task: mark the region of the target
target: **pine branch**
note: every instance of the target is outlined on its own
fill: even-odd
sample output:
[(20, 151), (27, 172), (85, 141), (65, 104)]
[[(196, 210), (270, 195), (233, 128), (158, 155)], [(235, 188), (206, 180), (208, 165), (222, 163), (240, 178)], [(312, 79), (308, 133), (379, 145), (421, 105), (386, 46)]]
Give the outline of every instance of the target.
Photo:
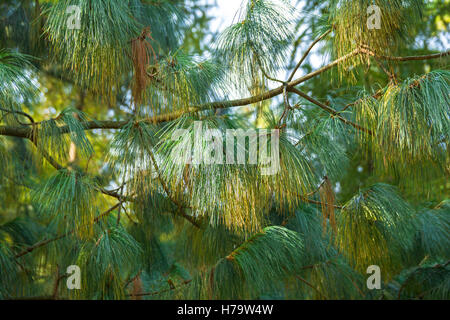
[(320, 205), (332, 206), (333, 207), (336, 209), (341, 209), (344, 207), (340, 205), (334, 205), (336, 204), (331, 205), (327, 203), (324, 204), (323, 202), (311, 199), (305, 198), (307, 197), (299, 196), (303, 201), (313, 204)]
[(302, 97), (318, 106), (324, 110), (328, 112), (339, 119), (341, 121), (346, 124), (348, 124), (357, 129), (369, 134), (369, 135), (373, 135), (372, 131), (342, 117), (339, 113), (339, 112), (320, 102), (299, 90), (293, 87), (289, 89), (289, 90), (297, 94)]
[(341, 205), (332, 204), (326, 203), (322, 203), (324, 202), (314, 200), (308, 198), (310, 197), (317, 193), (325, 183), (326, 181), (326, 179), (324, 179), (321, 183), (316, 189), (311, 192), (307, 194), (302, 195), (298, 194), (294, 194), (297, 196), (302, 200), (308, 203), (314, 204), (317, 205), (324, 205), (333, 207), (336, 209), (341, 209), (344, 207)]
[(178, 211), (180, 215), (186, 219), (198, 228), (201, 228), (200, 224), (192, 217), (188, 215), (184, 212), (184, 208), (183, 204), (176, 200), (173, 196), (170, 190), (164, 180), (160, 172), (159, 167), (154, 156), (152, 151), (148, 148), (147, 147), (147, 152), (148, 152), (151, 158), (156, 171), (160, 182), (169, 199), (178, 207)]
[(308, 286), (314, 290), (326, 299), (328, 300), (327, 296), (324, 294), (317, 288), (309, 282), (301, 277), (297, 275), (293, 276), (296, 278), (307, 285)]
[[(48, 154), (45, 150), (39, 149), (43, 157), (47, 160), (49, 164), (57, 170), (62, 170), (67, 169), (67, 168), (58, 163), (53, 157)], [(120, 200), (124, 200), (128, 201), (132, 200), (130, 198), (126, 197), (125, 198), (116, 192), (112, 191), (109, 191), (105, 189), (97, 187), (95, 187), (95, 189), (104, 194), (118, 199)], [(37, 144), (36, 141), (29, 138), (33, 143), (37, 148)]]
[(2, 111), (6, 113), (12, 113), (20, 115), (27, 117), (30, 121), (30, 123), (29, 124), (21, 123), (16, 117), (16, 119), (19, 123), (20, 124), (25, 126), (26, 125), (31, 125), (35, 123), (34, 119), (28, 114), (22, 111), (15, 110), (11, 110), (0, 107), (0, 111)]
[[(96, 187), (95, 188), (96, 190), (104, 194), (115, 198), (121, 201), (133, 202), (135, 199), (131, 197), (125, 197), (114, 191), (110, 191), (102, 188)], [(43, 155), (48, 162), (57, 170), (61, 170), (65, 169), (65, 168), (43, 150), (42, 149)], [(181, 216), (197, 227), (200, 228), (200, 224), (192, 217), (183, 212), (180, 211), (180, 216)]]
[(29, 253), (30, 253), (36, 249), (44, 246), (52, 242), (56, 241), (65, 237), (73, 233), (75, 231), (71, 231), (67, 233), (54, 238), (41, 241), (32, 246), (27, 248), (15, 256), (15, 258), (19, 258)]
[(295, 74), (301, 65), (307, 57), (314, 46), (325, 37), (330, 33), (331, 33), (332, 29), (330, 29), (324, 33), (319, 37), (311, 44), (295, 67), (288, 79), (287, 82), (290, 82), (293, 78)]
[[(208, 103), (198, 106), (192, 106), (186, 111), (177, 111), (161, 115), (155, 116), (144, 121), (150, 123), (159, 123), (174, 120), (180, 117), (186, 113), (192, 113), (207, 110), (214, 110), (218, 109), (245, 106), (273, 98), (283, 93), (285, 85), (284, 85), (251, 97), (233, 100)], [(317, 70), (288, 83), (286, 85), (288, 89), (306, 81), (334, 67), (340, 63), (360, 53), (359, 50), (355, 50), (350, 53)], [(94, 120), (81, 123), (86, 130), (103, 129), (121, 129), (130, 122), (128, 120), (114, 121), (104, 121)], [(0, 126), (0, 135), (28, 138), (32, 132), (30, 128), (4, 126)], [(62, 133), (69, 133), (70, 131), (69, 126), (65, 126), (60, 129)]]
[[(201, 111), (245, 106), (270, 99), (279, 95), (283, 94), (284, 85), (257, 95), (246, 98), (226, 101), (214, 102), (188, 108), (189, 110), (177, 111), (152, 117), (143, 121), (150, 123), (159, 123), (166, 122), (177, 119), (186, 113), (193, 113)], [(287, 89), (292, 91), (294, 87), (310, 79), (315, 77), (339, 64), (344, 61), (349, 59), (361, 53), (370, 53), (365, 48), (357, 49), (319, 69), (286, 84)], [(115, 121), (109, 120), (106, 121), (94, 120), (81, 123), (86, 130), (103, 129), (122, 129), (128, 122), (128, 120)], [(27, 138), (31, 135), (31, 128), (22, 127), (0, 126), (0, 135)], [(449, 55), (450, 51), (446, 51), (448, 52), (421, 56), (397, 57), (378, 56), (378, 58), (383, 59), (398, 61), (425, 60), (441, 58)], [(62, 133), (69, 133), (70, 130), (68, 126), (61, 127)]]
[[(346, 105), (345, 106), (340, 112), (341, 113), (348, 109), (349, 108), (355, 105), (364, 100), (364, 98), (361, 98), (357, 100)], [(376, 93), (371, 96), (372, 98), (377, 99), (381, 97), (382, 95), (382, 89), (381, 89), (376, 92)]]
[[(397, 299), (399, 299), (401, 298), (401, 294), (403, 290), (406, 286), (410, 280), (417, 272), (421, 270), (421, 268), (419, 267), (416, 269), (408, 275), (409, 276), (405, 279), (398, 292)], [(430, 268), (436, 269), (437, 268), (444, 268), (448, 265), (450, 264), (450, 260), (448, 260), (444, 263), (438, 264), (436, 264)]]
[(66, 168), (60, 164), (50, 155), (44, 150), (38, 147), (36, 140), (31, 137), (28, 139), (30, 139), (37, 149), (41, 154), (48, 162), (51, 166), (52, 166), (57, 170), (62, 170)]
[(68, 276), (67, 274), (60, 274), (59, 266), (57, 264), (56, 269), (57, 267), (57, 271), (54, 285), (53, 292), (52, 296), (53, 300), (57, 300), (58, 298), (58, 293), (59, 287), (61, 280)]
[(424, 60), (437, 59), (445, 57), (450, 55), (450, 50), (445, 52), (433, 54), (416, 56), (407, 56), (403, 57), (393, 56), (389, 56), (379, 55), (374, 52), (368, 48), (361, 48), (360, 51), (365, 54), (375, 57), (379, 59), (386, 60), (402, 62), (407, 61), (417, 61)]
[(135, 294), (128, 294), (128, 296), (133, 297), (151, 296), (160, 294), (174, 290), (184, 286), (192, 282), (192, 280), (184, 280), (180, 285), (171, 287), (168, 289), (152, 292), (148, 292)]
[[(76, 230), (72, 230), (62, 235), (49, 239), (41, 241), (25, 249), (21, 252), (19, 254), (15, 255), (15, 258), (19, 258), (33, 251), (38, 248), (48, 245), (48, 244), (66, 237), (74, 233), (75, 231)], [(101, 218), (107, 215), (108, 215), (118, 207), (121, 203), (120, 202), (115, 205), (104, 212), (94, 219), (94, 222), (97, 223), (100, 219)]]

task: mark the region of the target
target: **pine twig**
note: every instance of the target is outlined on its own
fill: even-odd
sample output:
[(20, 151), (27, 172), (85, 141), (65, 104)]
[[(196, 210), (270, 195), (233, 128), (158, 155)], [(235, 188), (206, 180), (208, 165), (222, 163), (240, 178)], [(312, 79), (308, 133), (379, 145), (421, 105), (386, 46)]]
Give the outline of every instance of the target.
[[(15, 255), (15, 258), (19, 258), (33, 251), (38, 248), (42, 247), (48, 244), (66, 237), (74, 233), (76, 231), (72, 230), (62, 235), (49, 239), (41, 241), (25, 249), (21, 252), (19, 254)], [(103, 217), (109, 214), (117, 208), (120, 204), (119, 202), (118, 204), (117, 204), (95, 218), (94, 221), (96, 223)]]
[(137, 294), (128, 294), (128, 296), (133, 297), (151, 296), (160, 294), (174, 290), (184, 286), (192, 282), (191, 278), (190, 280), (187, 280), (183, 281), (180, 285), (173, 287), (168, 288), (170, 289), (165, 289), (160, 291), (150, 292), (141, 293)]
[(332, 30), (330, 29), (324, 33), (319, 37), (311, 44), (303, 55), (299, 62), (297, 64), (292, 72), (289, 77), (287, 81), (288, 82), (290, 82), (293, 78), (295, 74), (301, 65), (307, 57), (314, 46), (331, 32)]

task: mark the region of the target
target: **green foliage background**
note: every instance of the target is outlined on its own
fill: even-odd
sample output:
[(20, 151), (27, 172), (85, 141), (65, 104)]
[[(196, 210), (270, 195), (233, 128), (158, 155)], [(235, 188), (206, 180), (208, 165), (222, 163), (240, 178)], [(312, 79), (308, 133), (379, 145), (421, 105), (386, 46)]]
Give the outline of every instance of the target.
[[(450, 151), (449, 40), (450, 0), (305, 1), (245, 0), (232, 25), (219, 34), (210, 31), (212, 0), (206, 4), (184, 0), (2, 0), (0, 10), (0, 299), (34, 298), (49, 299), (450, 299)], [(207, 129), (279, 129), (281, 169), (275, 176), (260, 175), (261, 165), (180, 165), (180, 154), (173, 151), (195, 138), (194, 127), (197, 120)], [(381, 8), (382, 22), (380, 30), (367, 30), (365, 8), (374, 3)], [(66, 289), (66, 268), (77, 264), (81, 270), (81, 290)], [(382, 284), (380, 290), (368, 290), (366, 269), (371, 265), (380, 265)], [(72, 4), (81, 7), (81, 30), (68, 29), (66, 8)], [(169, 137), (179, 128), (189, 133), (175, 143)], [(319, 39), (311, 54), (301, 58), (315, 39)], [(140, 57), (133, 48), (133, 44), (146, 48)], [(324, 66), (339, 58), (338, 62), (321, 70), (316, 61)], [(236, 144), (246, 152), (249, 146)]]

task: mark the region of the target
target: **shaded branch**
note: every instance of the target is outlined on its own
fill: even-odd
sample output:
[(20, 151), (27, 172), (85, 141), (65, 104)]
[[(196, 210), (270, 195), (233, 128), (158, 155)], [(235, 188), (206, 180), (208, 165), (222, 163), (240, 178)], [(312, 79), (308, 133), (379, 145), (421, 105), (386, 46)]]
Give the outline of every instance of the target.
[(359, 130), (369, 134), (369, 135), (373, 135), (372, 131), (342, 117), (339, 113), (339, 112), (326, 105), (295, 88), (291, 88), (288, 90), (295, 93), (321, 108), (334, 116), (344, 123), (350, 125), (355, 128)]
[(15, 258), (19, 258), (33, 251), (38, 248), (42, 247), (52, 242), (56, 241), (65, 237), (73, 233), (75, 231), (71, 231), (67, 233), (51, 239), (44, 240), (39, 242), (34, 245), (27, 248), (15, 256)]
[[(62, 235), (49, 239), (41, 241), (25, 249), (21, 252), (19, 254), (15, 255), (15, 258), (19, 258), (33, 251), (38, 248), (42, 247), (48, 244), (66, 237), (74, 233), (75, 231), (76, 230), (72, 230)], [(98, 223), (99, 219), (107, 215), (108, 215), (118, 207), (121, 203), (119, 201), (119, 203), (115, 205), (94, 219), (94, 223)]]
[(314, 46), (332, 31), (331, 29), (324, 33), (311, 44), (306, 51), (300, 60), (295, 67), (288, 79), (287, 82), (290, 82), (293, 78), (296, 72), (307, 57)]
[[(283, 93), (283, 90), (285, 86), (289, 89), (314, 77), (332, 68), (342, 62), (358, 54), (360, 50), (355, 50), (350, 53), (317, 70), (288, 83), (287, 84), (251, 97), (240, 99), (207, 103), (202, 105), (189, 107), (187, 110), (182, 110), (160, 115), (154, 116), (141, 121), (152, 123), (160, 123), (174, 120), (187, 113), (191, 113), (208, 110), (214, 110), (218, 109), (245, 106), (270, 99)], [(87, 130), (100, 129), (122, 129), (128, 122), (128, 120), (114, 121), (104, 121), (95, 120), (91, 121), (82, 122), (83, 127)], [(12, 136), (24, 138), (28, 138), (31, 133), (31, 128), (27, 127), (22, 127), (0, 126), (0, 135), (8, 136)], [(67, 126), (62, 126), (60, 129), (62, 133), (69, 133), (71, 129)]]
[(448, 51), (440, 53), (425, 55), (417, 56), (404, 56), (406, 57), (389, 56), (379, 55), (374, 52), (368, 48), (361, 48), (361, 53), (364, 53), (377, 58), (380, 59), (394, 61), (402, 62), (407, 61), (416, 61), (434, 59), (442, 58), (450, 55), (450, 51)]
[(321, 292), (318, 288), (314, 287), (311, 283), (301, 277), (297, 275), (294, 275), (294, 277), (302, 282), (314, 290), (326, 299), (328, 300), (327, 296)]
[(195, 227), (200, 228), (200, 224), (196, 221), (196, 219), (188, 215), (184, 212), (184, 208), (183, 204), (178, 201), (173, 197), (171, 192), (163, 178), (161, 174), (155, 158), (152, 151), (148, 147), (147, 149), (147, 153), (148, 151), (158, 176), (158, 179), (160, 182), (169, 199), (178, 207), (178, 213), (187, 220), (192, 223)]
[(188, 284), (192, 282), (192, 280), (184, 280), (180, 285), (175, 287), (171, 287), (167, 289), (159, 291), (142, 293), (134, 294), (129, 294), (127, 295), (131, 297), (150, 296), (157, 295), (162, 293), (169, 292), (173, 290), (177, 289)]

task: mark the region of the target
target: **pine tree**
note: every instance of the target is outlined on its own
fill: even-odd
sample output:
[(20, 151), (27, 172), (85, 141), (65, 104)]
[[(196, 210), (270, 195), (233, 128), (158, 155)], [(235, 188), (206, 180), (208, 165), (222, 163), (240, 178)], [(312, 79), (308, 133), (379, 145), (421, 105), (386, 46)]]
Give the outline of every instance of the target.
[[(405, 0), (305, 1), (271, 0), (245, 0), (231, 25), (218, 35), (208, 33), (209, 7), (182, 0), (7, 0), (0, 3), (0, 272), (0, 299), (30, 298), (71, 299), (450, 299), (450, 186), (450, 95), (449, 51), (436, 52), (425, 44), (417, 50), (417, 40), (447, 33), (426, 21), (430, 18), (449, 27), (440, 1)], [(216, 150), (198, 133), (213, 129), (217, 132), (254, 130), (258, 139), (224, 141)], [(225, 163), (230, 149), (246, 159), (265, 150), (280, 163), (275, 173), (263, 175), (267, 162)], [(370, 290), (366, 284), (367, 270), (372, 264), (381, 267), (382, 290)], [(80, 290), (66, 287), (67, 267), (75, 265), (81, 269)], [(376, 4), (381, 13), (380, 28), (371, 29), (367, 23), (369, 6)], [(196, 154), (218, 157), (223, 164), (196, 161)], [(313, 69), (310, 56), (324, 55), (325, 65)]]

